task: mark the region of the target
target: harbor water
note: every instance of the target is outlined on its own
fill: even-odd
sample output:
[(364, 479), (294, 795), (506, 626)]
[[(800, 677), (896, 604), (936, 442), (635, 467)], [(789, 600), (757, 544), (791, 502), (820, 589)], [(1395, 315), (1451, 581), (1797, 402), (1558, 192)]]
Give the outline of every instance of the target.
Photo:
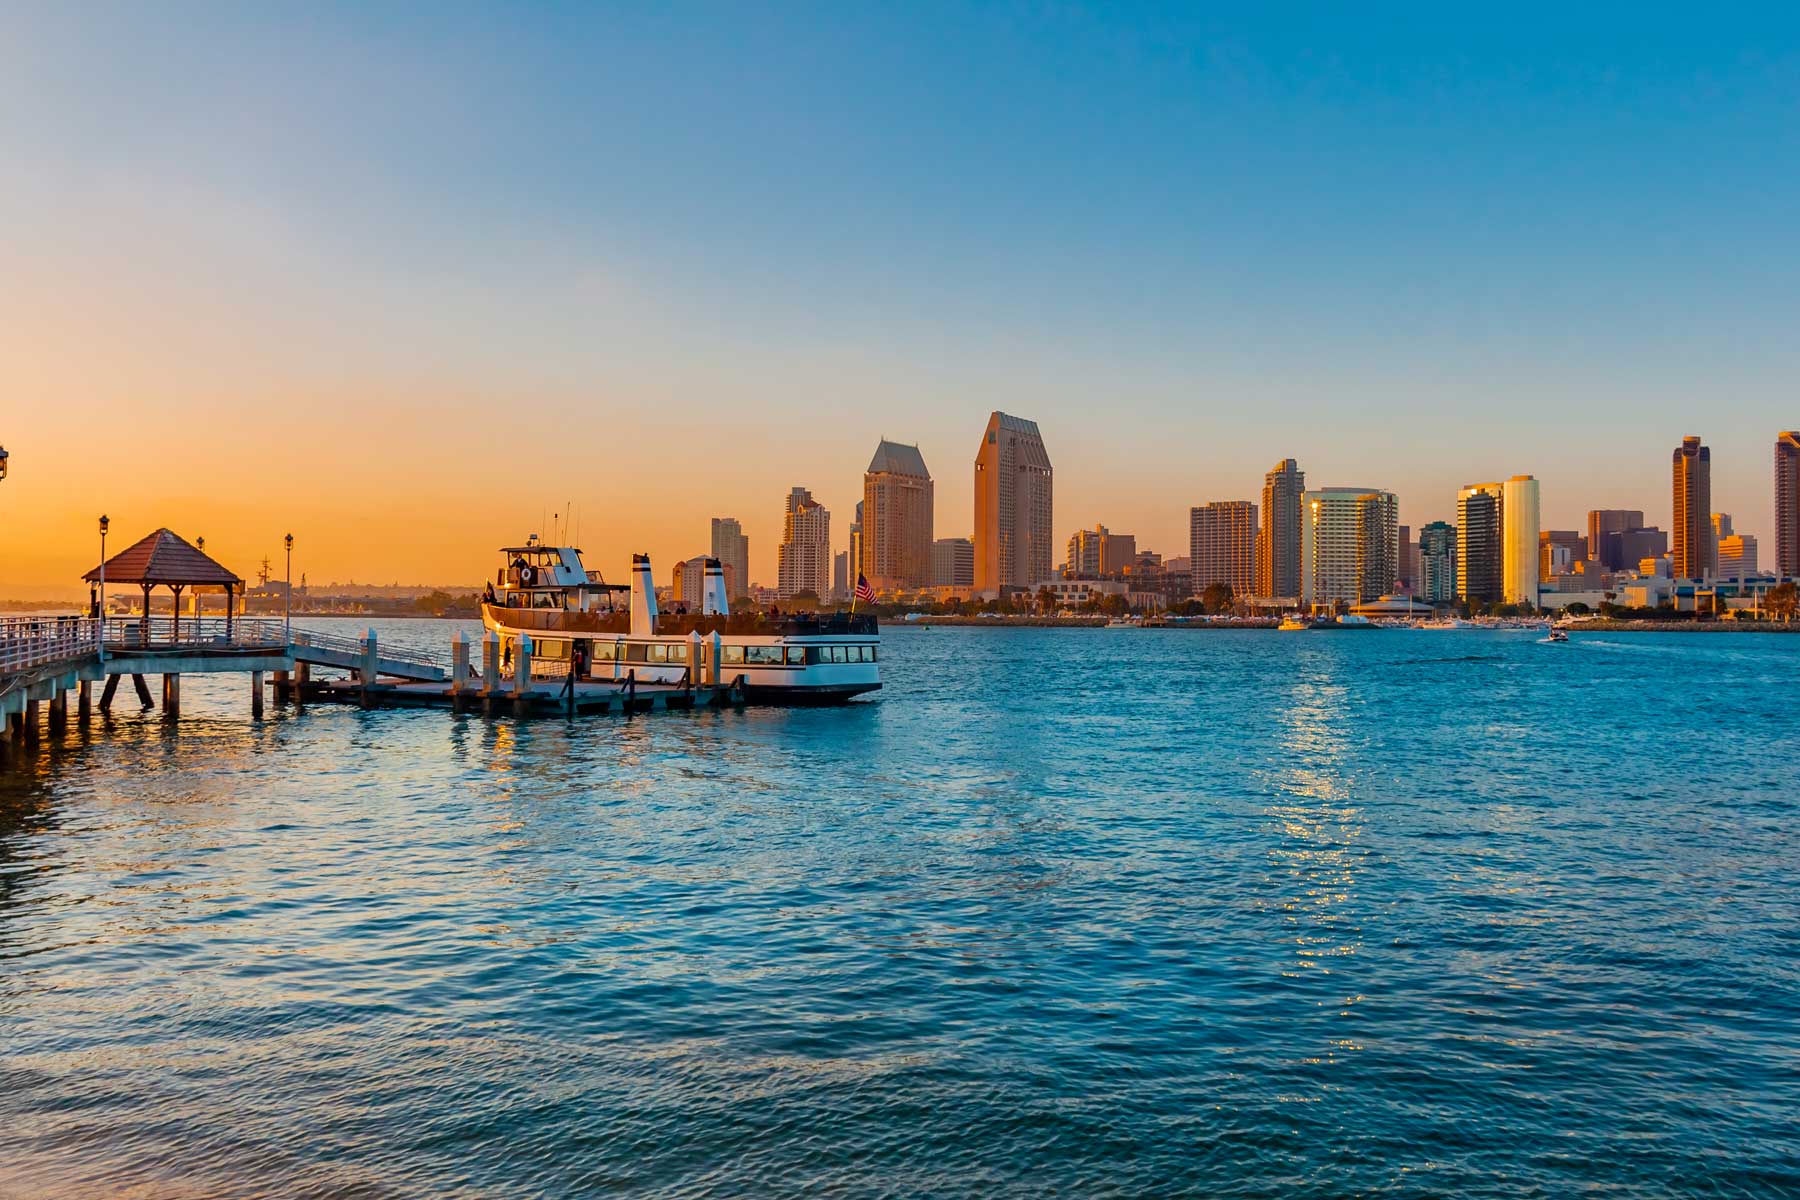
[[(252, 722), (244, 677), (186, 678), (179, 722), (118, 709), (109, 726), (47, 742), (0, 787), (0, 1195), (162, 1197), (1800, 1195), (1800, 637), (1585, 633), (1557, 646), (1535, 634), (895, 628), (887, 630), (879, 697), (837, 708), (727, 710), (567, 722), (318, 707)], [(445, 646), (455, 622), (392, 622), (381, 636)]]

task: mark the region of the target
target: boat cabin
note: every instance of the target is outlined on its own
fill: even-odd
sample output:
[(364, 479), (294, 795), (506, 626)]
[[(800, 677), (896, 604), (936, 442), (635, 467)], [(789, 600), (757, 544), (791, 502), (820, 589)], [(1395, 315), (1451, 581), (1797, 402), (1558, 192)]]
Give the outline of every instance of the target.
[(484, 600), (507, 607), (557, 611), (602, 612), (613, 611), (613, 595), (630, 591), (627, 585), (607, 584), (598, 572), (586, 571), (578, 548), (547, 546), (532, 536), (525, 545), (501, 548), (502, 564)]

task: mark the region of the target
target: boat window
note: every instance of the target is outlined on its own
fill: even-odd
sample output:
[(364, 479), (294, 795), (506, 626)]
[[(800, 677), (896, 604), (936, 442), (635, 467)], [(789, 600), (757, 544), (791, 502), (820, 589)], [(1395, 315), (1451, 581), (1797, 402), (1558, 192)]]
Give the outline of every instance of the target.
[(667, 660), (673, 662), (686, 662), (688, 647), (684, 644), (672, 644), (667, 647)]
[(593, 660), (598, 661), (605, 660), (610, 661), (616, 658), (617, 643), (595, 641), (593, 645)]
[(742, 664), (745, 660), (745, 648), (740, 645), (725, 645), (722, 649), (722, 662), (726, 664)]
[(754, 665), (779, 665), (783, 660), (783, 650), (782, 646), (756, 645), (744, 647), (745, 662)]
[(647, 661), (654, 663), (665, 662), (668, 657), (668, 647), (660, 643), (653, 643), (647, 647), (648, 651)]
[(787, 648), (787, 663), (795, 665), (805, 664), (807, 647), (791, 646)]
[(647, 646), (640, 643), (632, 643), (625, 646), (625, 660), (631, 662), (645, 662)]
[(562, 639), (544, 639), (534, 643), (534, 656), (541, 659), (565, 659), (569, 657), (569, 641)]

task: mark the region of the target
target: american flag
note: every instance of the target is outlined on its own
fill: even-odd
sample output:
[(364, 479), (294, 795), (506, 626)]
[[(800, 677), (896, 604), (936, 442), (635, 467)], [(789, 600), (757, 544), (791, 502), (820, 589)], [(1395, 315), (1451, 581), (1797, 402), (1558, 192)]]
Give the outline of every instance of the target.
[(862, 602), (874, 602), (875, 595), (865, 576), (859, 573), (854, 593), (855, 599)]

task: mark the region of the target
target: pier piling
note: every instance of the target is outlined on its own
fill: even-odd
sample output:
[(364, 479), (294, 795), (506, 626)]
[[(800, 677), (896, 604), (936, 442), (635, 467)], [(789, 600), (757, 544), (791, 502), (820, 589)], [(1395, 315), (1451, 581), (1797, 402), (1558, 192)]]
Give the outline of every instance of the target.
[(162, 705), (164, 717), (172, 719), (178, 717), (180, 708), (180, 675), (176, 673), (165, 673), (162, 677), (162, 688), (163, 692)]
[(131, 678), (138, 697), (143, 708), (148, 709), (155, 706), (149, 687), (143, 675), (134, 673)]
[(91, 681), (83, 678), (78, 685), (78, 724), (85, 727), (91, 721), (92, 697)]
[(253, 719), (260, 721), (264, 716), (263, 671), (251, 671), (251, 710)]

